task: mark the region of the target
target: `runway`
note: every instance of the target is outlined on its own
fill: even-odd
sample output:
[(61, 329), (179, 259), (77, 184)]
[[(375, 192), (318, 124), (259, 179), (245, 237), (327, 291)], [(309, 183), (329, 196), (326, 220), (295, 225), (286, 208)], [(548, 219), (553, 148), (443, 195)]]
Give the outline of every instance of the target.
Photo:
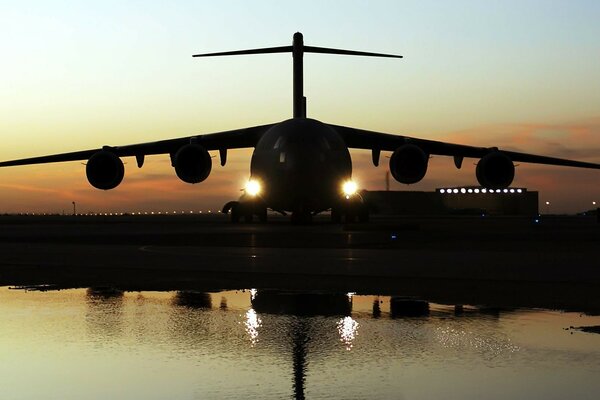
[(536, 220), (532, 218), (470, 217), (423, 218), (378, 217), (368, 224), (332, 225), (324, 217), (307, 226), (291, 226), (285, 219), (276, 217), (268, 224), (230, 224), (224, 215), (207, 216), (19, 217), (0, 217), (0, 285), (29, 285), (50, 284), (59, 287), (107, 286), (133, 290), (232, 289), (252, 287), (303, 290), (352, 291), (373, 294), (401, 294), (444, 298), (465, 304), (482, 303), (481, 295), (491, 297), (487, 300), (510, 306), (541, 306), (556, 305), (566, 308), (600, 309), (600, 302), (595, 294), (600, 286), (600, 270), (596, 246), (600, 239), (600, 226), (594, 217), (547, 217)]

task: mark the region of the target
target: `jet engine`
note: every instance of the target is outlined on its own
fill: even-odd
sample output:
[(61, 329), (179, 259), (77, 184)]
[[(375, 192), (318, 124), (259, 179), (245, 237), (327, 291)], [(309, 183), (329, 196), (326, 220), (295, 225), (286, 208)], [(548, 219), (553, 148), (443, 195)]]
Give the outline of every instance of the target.
[(183, 145), (177, 152), (173, 158), (173, 163), (177, 176), (184, 182), (192, 184), (204, 181), (210, 174), (212, 166), (212, 160), (210, 155), (205, 148), (197, 144), (191, 144)]
[(95, 188), (103, 190), (109, 190), (115, 188), (121, 183), (124, 176), (124, 165), (120, 158), (112, 152), (105, 150), (100, 150), (92, 155), (89, 159), (86, 165), (86, 175), (89, 182)]
[(495, 151), (488, 154), (481, 158), (477, 164), (476, 169), (476, 176), (479, 184), (484, 187), (494, 189), (502, 189), (508, 187), (513, 181), (515, 173), (515, 168), (511, 159), (506, 155), (500, 152)]
[(405, 144), (395, 150), (390, 159), (389, 165), (392, 176), (399, 182), (406, 184), (411, 184), (416, 183), (423, 179), (427, 170), (429, 158), (427, 154), (419, 147), (413, 144)]

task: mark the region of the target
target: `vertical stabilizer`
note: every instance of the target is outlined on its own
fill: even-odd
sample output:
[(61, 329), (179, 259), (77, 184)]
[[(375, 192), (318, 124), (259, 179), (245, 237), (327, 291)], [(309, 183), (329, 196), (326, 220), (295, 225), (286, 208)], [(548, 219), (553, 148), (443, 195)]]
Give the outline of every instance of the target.
[(303, 60), (304, 54), (309, 52), (313, 53), (362, 56), (397, 58), (403, 57), (398, 55), (357, 51), (309, 46), (304, 45), (302, 33), (296, 32), (293, 37), (293, 41), (292, 46), (285, 46), (244, 50), (199, 54), (193, 55), (193, 57), (225, 56), (228, 55), (242, 55), (261, 54), (291, 52), (293, 57), (293, 118), (306, 118), (306, 99), (303, 93)]
[(292, 53), (293, 57), (293, 118), (306, 118), (306, 100), (303, 93), (303, 64), (304, 46), (302, 33), (296, 32), (293, 37)]

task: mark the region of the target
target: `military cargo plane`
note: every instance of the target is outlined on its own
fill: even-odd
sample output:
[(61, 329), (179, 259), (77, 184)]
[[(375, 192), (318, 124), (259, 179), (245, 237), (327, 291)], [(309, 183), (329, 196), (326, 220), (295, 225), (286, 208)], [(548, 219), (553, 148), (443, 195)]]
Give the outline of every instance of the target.
[(114, 189), (122, 182), (124, 175), (123, 157), (135, 157), (140, 169), (147, 155), (168, 154), (177, 176), (186, 183), (195, 184), (204, 181), (210, 174), (212, 166), (210, 151), (219, 151), (220, 165), (225, 166), (229, 149), (254, 148), (250, 165), (250, 178), (239, 200), (227, 203), (223, 208), (223, 212), (229, 213), (233, 222), (254, 220), (266, 221), (268, 209), (285, 214), (291, 212), (292, 222), (309, 222), (313, 215), (330, 210), (333, 222), (368, 220), (369, 211), (352, 179), (352, 163), (348, 148), (371, 150), (373, 165), (379, 166), (381, 152), (391, 152), (389, 168), (394, 179), (405, 184), (413, 184), (423, 179), (427, 171), (430, 155), (453, 156), (455, 168), (461, 168), (464, 158), (477, 158), (476, 179), (483, 188), (502, 189), (510, 185), (515, 175), (515, 162), (520, 162), (600, 169), (600, 164), (584, 162), (503, 150), (496, 147), (479, 147), (435, 141), (335, 125), (308, 118), (306, 112), (306, 99), (303, 94), (303, 58), (305, 53), (315, 53), (394, 58), (403, 58), (398, 55), (310, 46), (304, 45), (303, 34), (296, 32), (291, 46), (285, 46), (202, 54), (197, 54), (192, 57), (204, 57), (274, 53), (293, 53), (293, 117), (281, 122), (221, 132), (190, 136), (153, 142), (116, 146), (107, 145), (94, 149), (0, 162), (0, 167), (82, 160), (86, 160), (86, 174), (90, 185), (102, 190)]

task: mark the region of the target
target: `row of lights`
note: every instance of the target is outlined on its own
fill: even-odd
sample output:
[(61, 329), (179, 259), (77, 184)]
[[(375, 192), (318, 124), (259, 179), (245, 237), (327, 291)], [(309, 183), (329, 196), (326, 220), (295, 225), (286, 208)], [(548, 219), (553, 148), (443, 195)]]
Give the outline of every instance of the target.
[(446, 189), (442, 188), (437, 191), (442, 194), (456, 194), (460, 193), (463, 194), (470, 193), (468, 194), (476, 193), (474, 194), (484, 193), (482, 194), (491, 193), (489, 194), (498, 193), (504, 193), (508, 194), (509, 193), (513, 194), (516, 193), (520, 194), (526, 191), (526, 189), (516, 188), (518, 189), (512, 188), (499, 189), (473, 188), (450, 188)]
[[(199, 210), (201, 211), (182, 211), (180, 212), (176, 211), (170, 212), (168, 211), (164, 212), (160, 211), (156, 212), (134, 212), (128, 213), (118, 212), (102, 213), (104, 212), (97, 213), (93, 212), (83, 213), (76, 213), (75, 216), (113, 216), (136, 215), (178, 215), (201, 214), (213, 214), (212, 210), (205, 211)], [(24, 216), (45, 216), (60, 215), (71, 216), (74, 214), (40, 213), (18, 213), (15, 215)], [(218, 209), (215, 213), (222, 213)]]
[[(168, 214), (179, 215), (192, 214), (196, 213), (199, 214), (208, 213), (208, 214), (212, 213), (212, 209), (205, 212), (201, 210), (197, 212), (191, 211), (187, 212), (185, 211), (177, 212), (179, 211), (167, 212), (169, 211), (163, 212), (160, 211), (156, 212), (134, 212), (130, 214), (132, 215), (170, 215)], [(221, 211), (217, 209), (216, 213), (221, 213)], [(121, 214), (113, 214), (116, 215), (123, 215), (123, 213), (119, 213)], [(108, 215), (114, 215), (109, 213)], [(107, 215), (106, 213), (102, 215)]]

